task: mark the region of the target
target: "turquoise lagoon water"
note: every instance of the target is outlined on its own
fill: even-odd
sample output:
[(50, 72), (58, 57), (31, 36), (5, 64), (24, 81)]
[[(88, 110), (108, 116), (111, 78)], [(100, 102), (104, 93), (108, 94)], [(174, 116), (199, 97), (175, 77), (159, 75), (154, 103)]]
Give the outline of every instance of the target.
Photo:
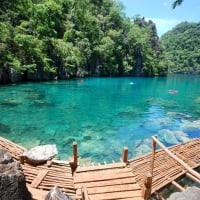
[(28, 148), (41, 144), (56, 144), (59, 152), (60, 159), (67, 159), (72, 153), (72, 142), (77, 140), (79, 154), (81, 158), (88, 159), (93, 162), (112, 161), (119, 161), (123, 146), (129, 147), (129, 158), (143, 154), (151, 150), (151, 136), (157, 134), (160, 140), (167, 145), (171, 145), (187, 141), (192, 138), (200, 137), (200, 76), (172, 75), (167, 77), (153, 78), (89, 78), (64, 81), (60, 81), (36, 83), (28, 83), (0, 87), (0, 136), (7, 138)]

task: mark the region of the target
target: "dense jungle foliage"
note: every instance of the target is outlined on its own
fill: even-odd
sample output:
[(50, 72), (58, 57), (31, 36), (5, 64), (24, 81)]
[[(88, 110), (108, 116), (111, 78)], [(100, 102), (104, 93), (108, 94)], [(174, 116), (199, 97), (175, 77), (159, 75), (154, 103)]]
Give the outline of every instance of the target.
[(169, 69), (168, 69), (170, 73), (181, 73), (196, 74), (200, 74), (200, 23), (194, 23), (184, 22), (179, 24), (174, 28), (170, 31), (165, 34), (161, 37), (161, 40), (165, 48), (166, 53), (169, 60)]
[(129, 75), (146, 76), (165, 75), (167, 72), (167, 66), (162, 45), (160, 44), (155, 25), (152, 21), (145, 21), (145, 19), (138, 16), (132, 19), (126, 17), (123, 12), (123, 6), (120, 2), (113, 0), (100, 0), (96, 1), (92, 0), (0, 0), (0, 82), (13, 82), (21, 80), (37, 80), (62, 79), (71, 77), (88, 76), (118, 76)]

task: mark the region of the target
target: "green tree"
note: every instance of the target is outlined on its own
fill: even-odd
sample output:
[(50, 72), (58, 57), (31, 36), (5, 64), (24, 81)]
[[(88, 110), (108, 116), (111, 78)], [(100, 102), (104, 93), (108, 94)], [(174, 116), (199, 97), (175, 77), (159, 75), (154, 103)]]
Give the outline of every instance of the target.
[(182, 4), (183, 0), (177, 0), (173, 2), (172, 7), (174, 9), (178, 6)]
[[(0, 78), (1, 82), (10, 81), (17, 81), (11, 77), (18, 77), (18, 80), (44, 80), (57, 78), (61, 79), (65, 78), (81, 76), (91, 76), (95, 75), (102, 76), (112, 76), (135, 75), (146, 76), (163, 75), (167, 72), (165, 64), (166, 60), (162, 46), (157, 35), (155, 24), (151, 21), (147, 22), (144, 18), (137, 17), (133, 20), (125, 16), (123, 12), (123, 5), (119, 2), (115, 0), (102, 0), (98, 1), (90, 0), (2, 0), (0, 3), (0, 54), (1, 58), (0, 65)], [(189, 62), (194, 64), (193, 59)]]
[(199, 69), (200, 67), (200, 58), (199, 60), (200, 54), (199, 50), (200, 42), (200, 33), (199, 29), (200, 27), (200, 23), (192, 23), (184, 22), (179, 24), (176, 27), (170, 31), (162, 36), (161, 40), (165, 47), (166, 55), (167, 53), (168, 60), (170, 60), (169, 68), (169, 72), (172, 73), (191, 73), (193, 74), (200, 73)]

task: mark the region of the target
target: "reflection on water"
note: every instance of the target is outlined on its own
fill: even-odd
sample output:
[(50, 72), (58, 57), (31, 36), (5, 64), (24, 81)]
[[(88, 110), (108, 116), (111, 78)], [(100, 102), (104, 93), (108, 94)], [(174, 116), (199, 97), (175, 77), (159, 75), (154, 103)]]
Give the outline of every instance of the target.
[[(190, 140), (191, 138), (200, 137), (200, 121), (199, 117), (200, 109), (200, 95), (199, 76), (183, 76), (177, 75), (168, 77), (154, 78), (90, 78), (81, 80), (59, 81), (40, 83), (29, 83), (12, 86), (1, 86), (0, 91), (0, 135), (16, 142), (28, 148), (40, 144), (55, 143), (59, 149), (59, 158), (66, 159), (71, 155), (73, 141), (78, 141), (79, 154), (83, 162), (100, 162), (104, 161), (111, 162), (112, 160), (119, 161), (123, 146), (129, 147), (129, 157), (137, 156), (151, 151), (151, 136), (157, 134), (160, 140), (167, 145), (171, 145)], [(168, 92), (170, 91), (179, 91), (177, 92)]]

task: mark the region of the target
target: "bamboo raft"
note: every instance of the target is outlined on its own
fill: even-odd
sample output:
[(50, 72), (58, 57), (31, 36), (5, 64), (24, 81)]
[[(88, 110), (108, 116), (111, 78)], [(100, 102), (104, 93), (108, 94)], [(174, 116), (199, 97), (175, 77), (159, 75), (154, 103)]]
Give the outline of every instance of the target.
[[(28, 188), (32, 194), (34, 199), (44, 199), (47, 193), (53, 186), (57, 186), (65, 193), (66, 193), (75, 199), (96, 200), (110, 200), (114, 199), (133, 200), (145, 200), (152, 194), (171, 183), (182, 191), (185, 190), (175, 180), (185, 175), (198, 182), (200, 182), (200, 175), (192, 170), (200, 166), (200, 138), (189, 142), (171, 147), (168, 149), (162, 146), (162, 144), (153, 137), (153, 149), (152, 154), (148, 154), (132, 160), (127, 160), (128, 154), (128, 149), (124, 148), (122, 156), (122, 162), (96, 166), (82, 167), (78, 166), (78, 156), (77, 145), (73, 146), (73, 158), (71, 162), (53, 160), (51, 163), (35, 166), (30, 165), (26, 163), (21, 164), (26, 180)], [(24, 151), (26, 149), (10, 141), (0, 137), (0, 147), (8, 151), (13, 156), (15, 160), (20, 161), (20, 156)], [(164, 150), (155, 151), (156, 147), (156, 143)]]

